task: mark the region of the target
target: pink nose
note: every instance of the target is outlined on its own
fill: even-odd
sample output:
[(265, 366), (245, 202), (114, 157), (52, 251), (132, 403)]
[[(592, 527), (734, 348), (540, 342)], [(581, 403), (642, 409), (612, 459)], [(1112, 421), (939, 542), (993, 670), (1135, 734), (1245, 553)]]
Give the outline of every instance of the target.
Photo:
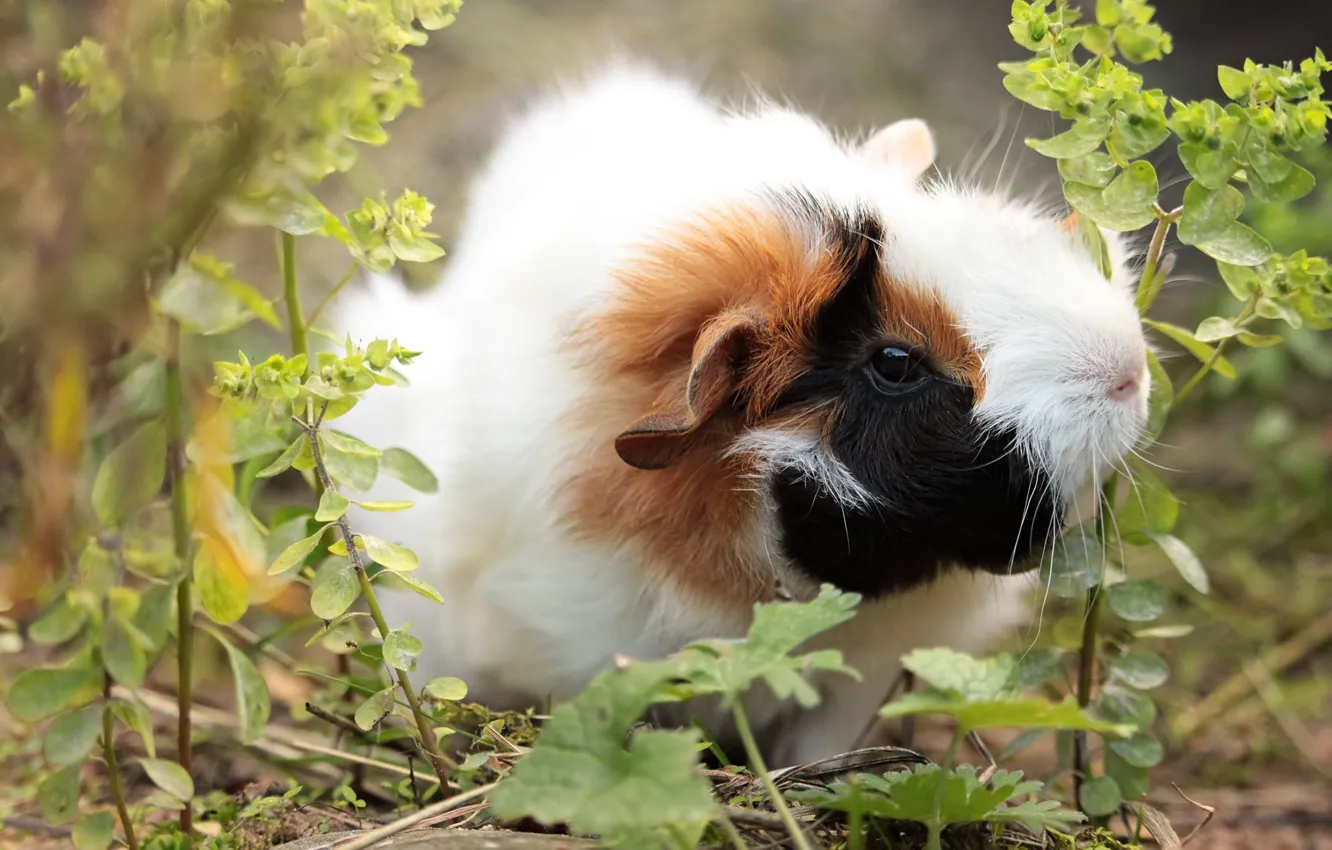
[(1116, 401), (1126, 401), (1131, 399), (1139, 393), (1141, 388), (1141, 380), (1139, 374), (1126, 372), (1112, 380), (1107, 394)]

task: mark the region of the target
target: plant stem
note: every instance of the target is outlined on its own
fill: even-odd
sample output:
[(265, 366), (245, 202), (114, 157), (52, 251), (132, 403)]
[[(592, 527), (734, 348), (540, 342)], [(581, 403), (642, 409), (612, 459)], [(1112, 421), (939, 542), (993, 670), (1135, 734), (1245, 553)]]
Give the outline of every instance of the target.
[[(1085, 709), (1090, 705), (1095, 687), (1095, 677), (1099, 646), (1099, 631), (1104, 583), (1104, 573), (1100, 582), (1087, 591), (1085, 614), (1079, 651), (1079, 662), (1077, 688), (1078, 707)], [(1108, 517), (1113, 513), (1118, 481), (1118, 472), (1110, 472), (1099, 493), (1096, 511), (1096, 528), (1103, 559), (1108, 561), (1113, 547), (1110, 538), (1114, 531)], [(1090, 768), (1085, 730), (1074, 730), (1074, 769), (1073, 776), (1075, 801), (1080, 801), (1080, 790)]]
[(307, 328), (302, 312), (296, 273), (295, 246), (295, 237), (287, 233), (281, 233), (281, 262), (284, 292), (284, 299), (288, 313), (290, 338), (293, 355), (305, 354), (307, 358), (305, 375), (309, 374), (312, 365), (310, 361)]
[(729, 842), (735, 850), (747, 850), (747, 846), (739, 832), (723, 806), (719, 811), (716, 820), (717, 823)]
[[(441, 793), (447, 796), (448, 783), (447, 776), (448, 769), (456, 766), (440, 751), (432, 730), (422, 710), (415, 690), (406, 671), (394, 668), (397, 682), (405, 697), (416, 722), (422, 745), (428, 756), (441, 785)], [(338, 519), (336, 524), (345, 546), (373, 621), (382, 637), (386, 638), (390, 631), (379, 604), (373, 587), (366, 572), (360, 551), (356, 548), (354, 535), (345, 514)], [(308, 426), (307, 433), (317, 476), (325, 490), (333, 489), (333, 484), (327, 471), (322, 450), (319, 443), (317, 426)]]
[(796, 850), (813, 850), (806, 835), (788, 808), (779, 790), (769, 775), (740, 700), (737, 696), (732, 705), (732, 712), (737, 731), (740, 736), (753, 772), (757, 775), (778, 814), (781, 818), (791, 836)]
[(103, 756), (107, 767), (110, 790), (118, 811), (126, 841), (129, 850), (137, 850), (138, 846), (134, 831), (133, 823), (129, 814), (120, 775), (118, 762), (114, 747), (114, 719), (110, 699), (112, 684), (111, 676), (107, 673), (104, 680), (104, 701), (102, 723)]
[(1170, 227), (1177, 219), (1182, 210), (1177, 210), (1167, 213), (1158, 209), (1158, 221), (1149, 244), (1142, 275), (1139, 282), (1135, 306), (1140, 314), (1145, 314), (1155, 300), (1161, 288), (1157, 281), (1157, 275), (1166, 238)]
[(358, 268), (358, 264), (354, 261), (343, 276), (324, 296), (304, 323), (307, 328), (314, 325), (327, 307), (336, 296), (349, 282)]
[[(178, 702), (180, 709), (177, 725), (178, 762), (188, 774), (192, 767), (190, 706), (192, 701), (192, 666), (194, 642), (192, 576), (189, 561), (191, 538), (188, 520), (188, 495), (185, 484), (187, 465), (185, 450), (185, 405), (180, 364), (181, 328), (178, 322), (169, 319), (167, 353), (165, 367), (165, 408), (168, 438), (168, 463), (171, 492), (171, 506), (174, 552), (182, 571), (176, 590), (177, 618), (177, 644)], [(182, 831), (187, 835), (192, 834), (192, 810), (188, 804), (180, 810), (179, 820)]]

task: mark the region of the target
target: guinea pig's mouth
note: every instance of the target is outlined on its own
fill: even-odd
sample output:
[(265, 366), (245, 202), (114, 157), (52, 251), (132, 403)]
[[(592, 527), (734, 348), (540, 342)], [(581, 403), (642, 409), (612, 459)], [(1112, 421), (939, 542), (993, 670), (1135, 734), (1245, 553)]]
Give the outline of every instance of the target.
[(919, 450), (872, 464), (856, 462), (854, 455), (843, 454), (841, 461), (873, 496), (871, 502), (852, 503), (799, 469), (780, 469), (770, 482), (785, 554), (806, 576), (872, 597), (901, 592), (928, 583), (950, 569), (961, 568), (999, 575), (1026, 573), (1040, 564), (1038, 554), (1053, 546), (1063, 525), (1067, 509), (1048, 475), (1013, 448), (1013, 435), (998, 434), (973, 445), (923, 452)]

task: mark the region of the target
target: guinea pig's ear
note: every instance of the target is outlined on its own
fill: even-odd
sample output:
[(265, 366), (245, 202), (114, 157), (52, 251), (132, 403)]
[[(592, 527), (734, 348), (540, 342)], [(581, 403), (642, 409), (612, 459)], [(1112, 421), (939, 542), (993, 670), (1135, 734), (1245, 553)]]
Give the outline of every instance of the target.
[(933, 163), (937, 152), (932, 132), (924, 121), (915, 118), (900, 120), (880, 129), (861, 145), (860, 154), (871, 162), (895, 169), (915, 182)]
[(758, 316), (746, 311), (728, 310), (708, 320), (696, 338), (688, 370), (671, 380), (646, 415), (616, 437), (615, 447), (618, 454), (627, 464), (640, 469), (662, 469), (677, 463), (690, 448), (699, 429), (726, 404), (738, 384), (741, 361), (758, 327)]

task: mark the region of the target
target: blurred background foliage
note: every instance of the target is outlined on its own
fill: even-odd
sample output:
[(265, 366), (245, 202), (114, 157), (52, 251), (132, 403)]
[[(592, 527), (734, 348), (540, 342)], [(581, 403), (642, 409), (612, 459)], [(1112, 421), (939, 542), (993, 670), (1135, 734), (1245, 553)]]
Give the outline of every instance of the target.
[[(645, 56), (692, 75), (728, 99), (743, 99), (753, 86), (801, 105), (848, 133), (865, 132), (904, 115), (922, 116), (936, 128), (941, 169), (1055, 199), (1059, 190), (1054, 167), (1021, 144), (1025, 135), (1049, 136), (1050, 118), (1024, 109), (1003, 90), (995, 63), (1021, 54), (1008, 37), (1009, 4), (994, 0), (468, 0), (460, 28), (446, 31), (415, 55), (421, 105), (390, 125), (390, 146), (365, 150), (354, 166), (320, 186), (320, 199), (332, 210), (350, 209), (365, 195), (415, 188), (437, 204), (433, 228), (447, 250), (466, 197), (467, 177), (478, 167), (506, 117), (541, 87), (589, 68), (613, 53)], [(1152, 454), (1186, 504), (1178, 533), (1201, 555), (1213, 575), (1214, 594), (1203, 600), (1180, 593), (1173, 620), (1196, 628), (1171, 651), (1176, 674), (1161, 702), (1179, 747), (1185, 730), (1200, 732), (1172, 768), (1181, 774), (1242, 783), (1263, 775), (1332, 776), (1332, 457), (1332, 335), (1285, 330), (1290, 345), (1235, 353), (1238, 380), (1210, 379), (1190, 411), (1176, 416), (1169, 441)], [(18, 203), (13, 193), (24, 173), (11, 115), (0, 133), (0, 241), (0, 403), (6, 435), (0, 457), (0, 558), (13, 564), (18, 519), (37, 497), (17, 484), (27, 445), (41, 436), (41, 421), (32, 421), (35, 387), (61, 381), (60, 346), (75, 340), (94, 366), (76, 377), (96, 396), (117, 378), (117, 359), (143, 322), (144, 279), (162, 259), (143, 253), (153, 208), (171, 192), (158, 151), (138, 141), (170, 138), (170, 126), (135, 127), (111, 167), (139, 177), (131, 197), (98, 196), (85, 139), (51, 138), (44, 173), (94, 195), (86, 211), (59, 208), (60, 184)], [(1176, 53), (1141, 70), (1148, 82), (1181, 98), (1217, 96), (1216, 64), (1306, 57), (1332, 34), (1332, 6), (1321, 0), (1275, 3), (1161, 2), (1157, 19), (1175, 36)], [(68, 45), (72, 34), (121, 26), (117, 1), (70, 0), (57, 7), (13, 0), (0, 3), (0, 94), (15, 96), (48, 46), (24, 37), (37, 10), (58, 8), (64, 18), (36, 28)], [(1319, 177), (1318, 191), (1292, 207), (1250, 207), (1245, 216), (1281, 250), (1332, 254), (1332, 159), (1326, 150), (1304, 164)], [(236, 274), (272, 297), (282, 286), (269, 231), (222, 227), (210, 233), (206, 247), (236, 263)], [(1202, 259), (1185, 254), (1160, 303), (1163, 318), (1203, 316), (1231, 299)], [(189, 355), (199, 365), (238, 348), (261, 354), (284, 346), (275, 331), (255, 322), (239, 333), (215, 335)], [(336, 283), (345, 269), (345, 253), (335, 244), (312, 244), (301, 264), (307, 304)], [(1186, 176), (1170, 145), (1152, 156), (1163, 181)], [(439, 263), (404, 267), (410, 286), (429, 286), (439, 273)], [(296, 25), (289, 9), (271, 3), (263, 11), (278, 27)], [(1067, 619), (1044, 627), (1041, 640), (1060, 642), (1074, 624)], [(1134, 566), (1168, 581), (1171, 570), (1138, 558)], [(40, 498), (65, 498), (47, 486)], [(178, 95), (195, 104), (198, 88)]]

